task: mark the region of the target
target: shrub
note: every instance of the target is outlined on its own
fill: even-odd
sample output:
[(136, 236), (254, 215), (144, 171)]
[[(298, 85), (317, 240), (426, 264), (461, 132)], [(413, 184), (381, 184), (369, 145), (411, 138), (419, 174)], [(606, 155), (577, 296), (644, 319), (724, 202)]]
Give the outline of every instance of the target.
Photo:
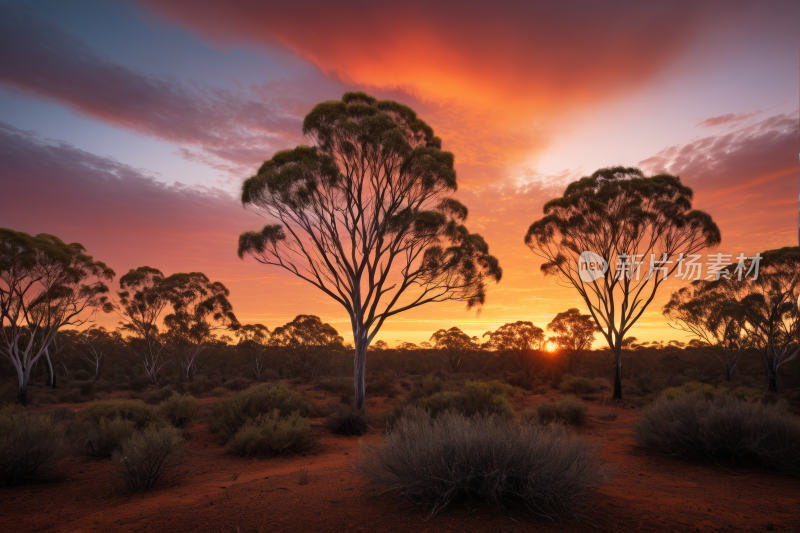
[(800, 422), (793, 416), (778, 406), (770, 406), (755, 402), (742, 401), (728, 394), (719, 394), (708, 399), (700, 392), (676, 396), (672, 399), (661, 397), (644, 409), (634, 429), (634, 435), (639, 444), (669, 455), (696, 455), (727, 458), (735, 461), (751, 457), (766, 468), (795, 475), (800, 474)]
[(613, 411), (601, 410), (603, 411), (599, 411), (598, 416), (601, 420), (611, 421), (615, 420), (618, 416), (618, 413), (617, 413)]
[(563, 393), (574, 394), (590, 394), (599, 392), (601, 389), (600, 385), (594, 381), (584, 377), (572, 376), (565, 373), (559, 386), (559, 390)]
[(417, 408), (415, 417), (401, 419), (386, 436), (383, 447), (366, 446), (362, 449), (364, 458), (355, 468), (369, 479), (389, 491), (401, 493), (436, 514), (451, 503), (465, 496), (476, 497), (500, 508), (507, 503), (524, 506), (535, 514), (553, 517), (563, 514), (576, 515), (588, 490), (601, 482), (602, 477), (591, 453), (581, 438), (571, 435), (564, 427), (521, 426), (506, 418), (478, 415), (471, 418), (448, 411), (434, 420)]
[(164, 425), (165, 421), (156, 407), (148, 405), (140, 400), (105, 400), (92, 403), (85, 407), (78, 412), (78, 416), (82, 419), (91, 421), (98, 425), (102, 419), (112, 420), (117, 419), (128, 420), (132, 421), (137, 429), (141, 429), (148, 426), (157, 425)]
[(308, 448), (310, 444), (311, 428), (307, 419), (302, 417), (296, 411), (286, 417), (281, 417), (280, 409), (275, 409), (270, 413), (258, 415), (254, 420), (248, 421), (241, 426), (233, 437), (229, 440), (228, 445), (232, 453), (245, 456), (256, 455), (275, 455), (298, 452)]
[(54, 426), (50, 417), (44, 416), (30, 416), (24, 407), (15, 405), (0, 408), (0, 483), (13, 483), (35, 475), (41, 468), (53, 463), (64, 453), (64, 436), (58, 427)]
[(186, 384), (186, 388), (190, 394), (196, 396), (208, 393), (219, 387), (220, 387), (220, 381), (204, 378), (195, 378), (195, 380)]
[(198, 406), (195, 398), (189, 395), (182, 395), (174, 392), (170, 397), (160, 404), (159, 409), (160, 414), (172, 425), (177, 428), (185, 427), (190, 425), (196, 413)]
[(151, 382), (148, 376), (144, 375), (132, 379), (130, 382), (130, 389), (136, 392), (141, 392), (146, 389)]
[(177, 429), (170, 427), (155, 428), (150, 427), (133, 434), (121, 443), (121, 449), (114, 453), (114, 461), (120, 465), (120, 472), (127, 487), (133, 491), (143, 491), (152, 488), (163, 473), (181, 459), (181, 447), (182, 437)]
[(354, 389), (353, 377), (331, 377), (329, 378), (320, 378), (314, 381), (315, 388), (334, 394), (338, 394), (345, 390), (350, 390)]
[(278, 372), (270, 368), (267, 368), (262, 372), (261, 377), (262, 380), (272, 381), (276, 381), (281, 379), (281, 378)]
[(57, 398), (60, 403), (81, 403), (87, 401), (87, 398), (82, 395), (80, 389), (76, 388), (74, 389), (68, 390), (57, 393)]
[(173, 394), (173, 389), (168, 385), (160, 389), (152, 390), (148, 392), (144, 395), (143, 399), (145, 403), (153, 405), (158, 404), (162, 402), (168, 398)]
[(347, 406), (341, 406), (330, 415), (327, 420), (326, 425), (331, 432), (338, 435), (351, 436), (359, 436), (364, 434), (368, 428), (368, 423), (365, 415), (359, 411)]
[(111, 456), (113, 452), (119, 448), (122, 442), (130, 437), (136, 432), (136, 425), (134, 421), (120, 418), (109, 419), (101, 418), (98, 422), (86, 421), (81, 425), (79, 425), (74, 433), (78, 433), (83, 438), (78, 440), (87, 455), (106, 457)]
[(553, 422), (563, 422), (572, 425), (578, 425), (584, 422), (587, 406), (576, 397), (569, 395), (554, 402), (543, 402), (536, 407), (539, 422), (545, 424)]
[(76, 418), (75, 412), (71, 409), (61, 407), (63, 408), (57, 408), (51, 415), (52, 420), (56, 423), (69, 420), (72, 420)]
[(236, 377), (227, 380), (223, 383), (223, 387), (230, 390), (234, 391), (238, 391), (246, 389), (253, 381), (240, 377)]
[(682, 396), (696, 393), (702, 396), (706, 399), (710, 399), (722, 395), (732, 396), (738, 399), (745, 399), (750, 400), (759, 398), (762, 394), (758, 389), (741, 385), (734, 387), (730, 387), (725, 384), (721, 384), (717, 387), (709, 384), (705, 384), (697, 382), (688, 382), (678, 387), (672, 387), (665, 389), (659, 394), (659, 398), (663, 398), (669, 400)]
[(224, 387), (219, 386), (215, 388), (208, 393), (209, 396), (216, 397), (224, 397), (229, 395), (232, 391)]
[[(369, 394), (386, 396), (391, 397), (395, 396), (397, 393), (397, 389), (394, 383), (393, 377), (389, 373), (385, 373), (377, 378), (369, 381), (365, 385), (365, 391)], [(351, 381), (351, 387), (353, 386)]]
[(286, 417), (296, 411), (302, 416), (308, 416), (315, 412), (314, 406), (301, 394), (283, 385), (262, 384), (245, 389), (215, 403), (214, 408), (212, 429), (228, 440), (235, 435), (242, 426), (248, 421), (255, 420), (258, 416), (271, 413), (277, 409), (281, 416)]

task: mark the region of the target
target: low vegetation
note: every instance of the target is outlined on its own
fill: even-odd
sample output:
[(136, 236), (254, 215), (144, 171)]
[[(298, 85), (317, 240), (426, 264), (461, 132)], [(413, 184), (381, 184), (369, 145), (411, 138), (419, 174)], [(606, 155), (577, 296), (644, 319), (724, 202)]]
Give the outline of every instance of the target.
[(172, 395), (161, 403), (159, 407), (159, 412), (173, 427), (180, 428), (186, 427), (192, 423), (198, 408), (197, 402), (194, 397), (187, 395), (182, 395), (174, 392)]
[(362, 450), (365, 458), (356, 466), (360, 473), (386, 490), (402, 494), (436, 514), (451, 504), (467, 496), (477, 498), (497, 507), (509, 505), (521, 506), (538, 515), (553, 518), (562, 515), (578, 516), (584, 499), (591, 489), (602, 481), (602, 475), (593, 455), (582, 439), (557, 426), (520, 425), (506, 417), (478, 414), (472, 417), (450, 411), (433, 418), (421, 409), (412, 409), (413, 416), (400, 418), (386, 436), (384, 447), (365, 446)]
[(599, 392), (601, 390), (601, 386), (593, 380), (584, 377), (574, 376), (566, 373), (562, 378), (559, 389), (562, 393), (571, 394), (591, 394)]
[(16, 405), (0, 407), (0, 484), (15, 483), (34, 476), (47, 466), (55, 462), (65, 451), (64, 437), (60, 429), (54, 425), (51, 418), (47, 416), (31, 416), (24, 407)]
[(358, 436), (362, 435), (367, 431), (369, 426), (365, 415), (349, 406), (342, 406), (332, 412), (326, 422), (326, 427), (333, 433), (337, 435), (348, 436)]
[(182, 457), (181, 444), (183, 440), (179, 431), (171, 427), (149, 427), (143, 430), (134, 433), (121, 442), (120, 449), (114, 452), (114, 461), (118, 463), (120, 474), (129, 490), (139, 492), (152, 488), (158, 481), (164, 472), (179, 462)]
[(311, 443), (311, 428), (307, 419), (300, 416), (297, 410), (288, 416), (281, 416), (279, 408), (269, 413), (260, 415), (242, 425), (228, 443), (231, 453), (244, 456), (259, 455), (271, 456), (299, 452), (308, 448)]
[(571, 425), (577, 425), (582, 424), (585, 420), (587, 407), (581, 400), (574, 396), (569, 395), (552, 402), (548, 401), (540, 403), (536, 408), (530, 409), (526, 409), (521, 415), (522, 421), (544, 424), (555, 423), (563, 423)]
[(754, 460), (765, 468), (795, 475), (800, 474), (800, 421), (788, 412), (785, 406), (774, 406), (740, 399), (730, 394), (719, 394), (705, 395), (702, 390), (689, 393), (663, 396), (644, 409), (634, 429), (634, 434), (639, 444), (669, 455), (682, 456), (697, 455), (707, 457), (728, 459), (737, 462), (744, 460)]

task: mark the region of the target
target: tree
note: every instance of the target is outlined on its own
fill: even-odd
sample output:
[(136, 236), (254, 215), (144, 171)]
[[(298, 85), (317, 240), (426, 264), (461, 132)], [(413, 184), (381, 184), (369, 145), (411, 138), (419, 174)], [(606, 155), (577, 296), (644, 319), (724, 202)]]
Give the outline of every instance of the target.
[(736, 291), (730, 290), (731, 284), (720, 284), (705, 280), (699, 280), (674, 292), (663, 310), (663, 314), (671, 321), (670, 326), (676, 329), (690, 333), (711, 349), (714, 355), (723, 365), (727, 382), (731, 380), (742, 355), (751, 345), (753, 339), (748, 335), (746, 319), (747, 310), (737, 298)]
[(99, 380), (103, 367), (111, 354), (117, 351), (122, 343), (121, 335), (117, 331), (109, 332), (102, 326), (97, 327), (93, 326), (84, 331), (80, 332), (77, 342), (79, 349), (78, 356), (92, 368), (95, 380)]
[[(681, 183), (678, 177), (666, 174), (647, 177), (637, 168), (614, 167), (601, 169), (568, 185), (563, 196), (547, 202), (544, 207), (544, 217), (531, 225), (525, 236), (525, 242), (533, 252), (545, 260), (541, 267), (543, 274), (556, 276), (561, 284), (575, 288), (583, 299), (598, 327), (614, 355), (614, 399), (622, 398), (621, 377), (623, 340), (654, 298), (661, 284), (682, 264), (681, 260), (705, 248), (718, 245), (721, 239), (719, 229), (708, 214), (691, 208), (692, 190)], [(646, 257), (651, 261), (642, 276), (641, 267)]]
[(164, 317), (165, 333), (170, 342), (175, 362), (182, 372), (182, 376), (189, 381), (193, 381), (195, 374), (207, 361), (208, 357), (200, 357), (208, 342), (215, 338), (214, 332), (222, 329), (235, 330), (240, 326), (228, 299), (229, 291), (221, 282), (211, 282), (205, 274), (198, 272), (176, 273), (163, 280), (161, 284), (174, 311)]
[(388, 343), (386, 341), (382, 340), (378, 340), (368, 348), (381, 351), (389, 349)]
[(298, 315), (293, 321), (274, 329), (271, 338), (271, 343), (276, 346), (283, 347), (286, 352), (291, 372), (295, 375), (303, 375), (310, 380), (328, 372), (335, 353), (344, 350), (343, 339), (330, 324), (322, 322), (319, 317), (312, 315)]
[(564, 312), (558, 313), (548, 325), (548, 329), (557, 335), (551, 339), (565, 355), (567, 361), (569, 374), (577, 374), (578, 366), (578, 357), (583, 350), (591, 346), (595, 339), (594, 334), (599, 330), (591, 315), (581, 314), (577, 308), (571, 308)]
[(441, 140), (434, 136), (433, 130), (408, 107), (393, 101), (379, 101), (361, 92), (347, 92), (340, 101), (320, 102), (303, 120), (303, 133), (315, 144), (279, 152), (261, 166), (257, 174), (243, 183), (242, 204), (260, 209), (271, 222), (260, 231), (243, 232), (239, 240), (238, 256), (250, 255), (263, 264), (280, 266), (322, 291), (345, 309), (350, 319), (355, 344), (354, 379), (356, 408), (365, 413), (365, 378), (367, 349), (388, 318), (425, 304), (451, 300), (464, 301), (468, 308), (484, 304), (487, 283), (500, 280), (502, 273), (497, 260), (488, 253), (488, 246), (481, 236), (469, 233), (464, 224), (468, 209), (450, 196), (457, 188), (453, 154), (441, 150)]
[(261, 324), (247, 324), (238, 328), (235, 333), (239, 340), (237, 346), (237, 350), (253, 371), (256, 381), (260, 381), (262, 375), (267, 367), (267, 356), (270, 340), (270, 332), (268, 328)]
[(471, 337), (457, 327), (453, 327), (448, 330), (440, 329), (431, 336), (430, 340), (434, 343), (433, 347), (439, 352), (441, 358), (450, 365), (453, 372), (458, 372), (462, 363), (464, 355), (469, 352), (479, 349), (478, 341), (478, 337)]
[(755, 347), (763, 356), (767, 374), (769, 391), (777, 392), (778, 372), (782, 365), (796, 358), (800, 352), (800, 281), (800, 247), (787, 247), (762, 253), (757, 278), (740, 281), (735, 275), (726, 280), (722, 278), (717, 282), (721, 285), (738, 287), (744, 294), (740, 301), (745, 310), (750, 337)]
[(161, 315), (170, 303), (170, 294), (163, 283), (164, 275), (160, 270), (146, 266), (131, 270), (120, 278), (119, 305), (122, 311), (121, 329), (130, 334), (127, 340), (127, 344), (141, 362), (152, 383), (157, 385), (159, 372), (166, 363), (163, 352), (165, 344), (157, 326)]
[(523, 373), (525, 387), (531, 386), (536, 365), (536, 360), (532, 350), (541, 350), (545, 342), (544, 331), (530, 322), (518, 321), (514, 323), (505, 324), (493, 332), (485, 332), (483, 337), (489, 336), (486, 347), (508, 354), (519, 370)]
[(86, 254), (86, 248), (77, 243), (67, 244), (57, 237), (47, 234), (32, 235), (0, 227), (0, 353), (12, 363), (18, 375), (18, 402), (24, 404), (27, 398), (27, 388), (31, 369), (41, 356), (47, 353), (59, 329), (66, 326), (79, 326), (92, 319), (97, 310), (110, 312), (112, 307), (106, 295), (109, 289), (105, 282), (114, 278), (114, 271), (101, 262)]

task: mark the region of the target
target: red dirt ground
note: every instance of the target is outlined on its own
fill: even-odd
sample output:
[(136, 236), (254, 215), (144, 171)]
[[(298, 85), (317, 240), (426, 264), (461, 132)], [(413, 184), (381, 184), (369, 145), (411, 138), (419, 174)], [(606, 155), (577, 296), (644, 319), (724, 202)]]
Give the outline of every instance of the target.
[[(458, 531), (482, 532), (545, 531), (603, 531), (626, 532), (651, 531), (800, 531), (800, 480), (751, 468), (733, 469), (729, 467), (665, 457), (637, 447), (631, 432), (638, 410), (624, 407), (600, 407), (597, 402), (589, 402), (589, 420), (577, 431), (599, 447), (599, 458), (612, 469), (612, 477), (590, 498), (583, 522), (571, 520), (555, 523), (512, 512), (501, 512), (475, 502), (457, 505), (432, 518), (397, 495), (380, 494), (353, 471), (350, 464), (360, 456), (359, 442), (380, 444), (380, 432), (373, 432), (361, 438), (334, 437), (324, 427), (324, 419), (311, 420), (317, 443), (311, 453), (287, 458), (243, 459), (228, 455), (204, 422), (186, 430), (185, 461), (164, 476), (157, 487), (142, 495), (124, 492), (112, 461), (70, 456), (57, 464), (48, 481), (0, 489), (0, 532), (45, 531), (83, 532), (88, 531), (207, 532), (397, 532)], [(517, 410), (539, 403), (544, 396), (524, 396), (514, 401)], [(374, 398), (368, 402), (369, 413), (377, 414), (386, 407), (386, 399)], [(615, 421), (602, 421), (596, 415), (600, 409), (619, 412)], [(308, 485), (299, 485), (299, 470), (308, 470)], [(201, 412), (208, 412), (212, 399), (203, 399)], [(40, 406), (35, 412), (51, 412), (55, 406)], [(331, 400), (326, 395), (315, 393), (317, 401)]]

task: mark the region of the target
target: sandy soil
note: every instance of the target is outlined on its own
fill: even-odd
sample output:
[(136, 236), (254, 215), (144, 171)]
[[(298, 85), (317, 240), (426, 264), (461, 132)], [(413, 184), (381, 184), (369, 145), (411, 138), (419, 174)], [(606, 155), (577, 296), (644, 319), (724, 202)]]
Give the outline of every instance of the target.
[[(800, 531), (800, 480), (746, 467), (735, 470), (727, 466), (664, 457), (638, 447), (630, 433), (638, 412), (628, 407), (602, 407), (596, 402), (588, 402), (590, 417), (579, 432), (598, 447), (599, 458), (612, 469), (612, 477), (590, 498), (583, 523), (571, 520), (555, 523), (507, 511), (498, 511), (476, 502), (462, 503), (433, 518), (398, 496), (380, 493), (352, 471), (351, 464), (360, 457), (360, 443), (381, 443), (379, 431), (360, 438), (334, 437), (324, 427), (324, 419), (312, 419), (313, 434), (318, 441), (313, 450), (305, 455), (271, 459), (243, 459), (228, 455), (204, 422), (196, 424), (185, 432), (185, 459), (152, 490), (139, 496), (124, 492), (112, 461), (69, 456), (57, 465), (48, 481), (0, 489), (0, 532), (44, 531), (251, 532), (384, 532), (468, 531), (472, 532), (537, 531)], [(516, 409), (536, 405), (544, 396), (526, 396), (514, 401)], [(386, 399), (374, 398), (369, 401), (369, 412), (376, 414), (386, 407)], [(614, 410), (620, 415), (612, 422), (596, 418), (599, 410)], [(301, 469), (308, 470), (308, 485), (298, 485)], [(212, 399), (202, 399), (202, 411), (208, 413)], [(35, 411), (50, 412), (55, 406), (41, 406)], [(318, 392), (317, 402), (332, 399)]]

